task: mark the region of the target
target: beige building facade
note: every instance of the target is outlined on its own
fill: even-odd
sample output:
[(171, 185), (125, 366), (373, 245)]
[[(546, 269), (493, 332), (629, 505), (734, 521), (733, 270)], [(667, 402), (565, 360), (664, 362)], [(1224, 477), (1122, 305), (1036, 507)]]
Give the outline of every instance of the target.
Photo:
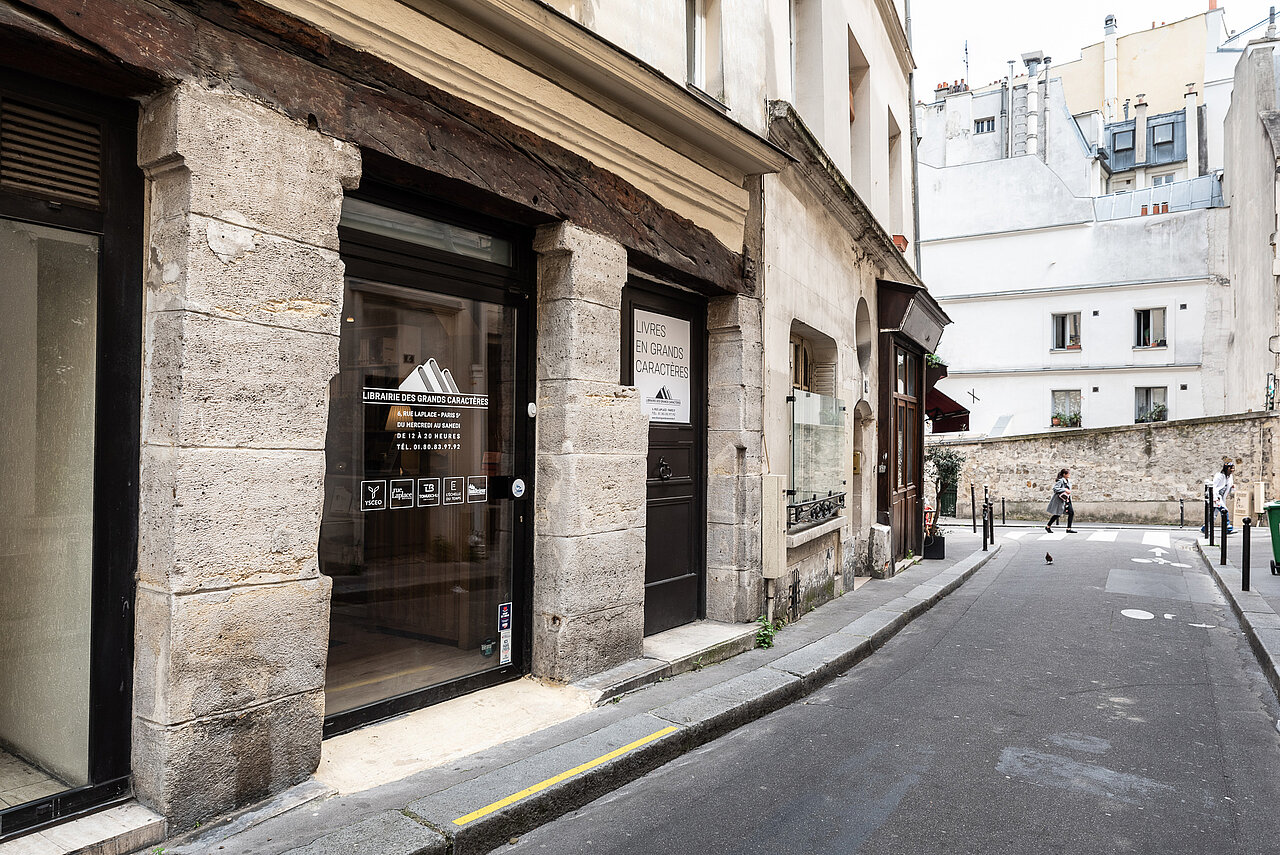
[(410, 0), (149, 3), (109, 0), (75, 12), (58, 2), (0, 3), (0, 123), (0, 256), (18, 283), (2, 296), (0, 351), (16, 409), (6, 417), (1, 558), (18, 591), (0, 611), (0, 758), (42, 781), (24, 802), (0, 806), (0, 841), (130, 796), (165, 816), (170, 834), (285, 789), (315, 772), (324, 737), (525, 675), (570, 683), (634, 662), (648, 636), (698, 620), (750, 623), (762, 615), (795, 618), (919, 547), (924, 364), (947, 320), (914, 272), (914, 182), (906, 11), (881, 0), (758, 0), (722, 17), (714, 0), (647, 3), (642, 10), (584, 0)]

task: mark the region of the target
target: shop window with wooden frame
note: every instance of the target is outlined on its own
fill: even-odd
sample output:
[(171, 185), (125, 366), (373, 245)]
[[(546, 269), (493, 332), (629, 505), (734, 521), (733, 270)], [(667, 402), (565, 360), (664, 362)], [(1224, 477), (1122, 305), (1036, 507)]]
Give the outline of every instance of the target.
[(790, 442), (791, 460), (788, 496), (788, 529), (795, 530), (810, 527), (838, 515), (845, 504), (844, 453), (845, 425), (845, 405), (836, 395), (836, 347), (833, 339), (796, 323), (790, 341), (792, 390), (788, 398), (791, 420)]

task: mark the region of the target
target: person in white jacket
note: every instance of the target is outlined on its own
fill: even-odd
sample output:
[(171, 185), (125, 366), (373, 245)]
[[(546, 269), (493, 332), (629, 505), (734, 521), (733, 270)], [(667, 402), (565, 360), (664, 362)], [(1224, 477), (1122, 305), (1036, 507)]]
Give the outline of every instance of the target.
[(1233, 475), (1235, 463), (1228, 461), (1223, 464), (1220, 472), (1214, 476), (1212, 488), (1212, 499), (1214, 507), (1214, 521), (1216, 525), (1219, 512), (1226, 519), (1229, 533), (1235, 531), (1230, 519), (1228, 502), (1234, 491)]

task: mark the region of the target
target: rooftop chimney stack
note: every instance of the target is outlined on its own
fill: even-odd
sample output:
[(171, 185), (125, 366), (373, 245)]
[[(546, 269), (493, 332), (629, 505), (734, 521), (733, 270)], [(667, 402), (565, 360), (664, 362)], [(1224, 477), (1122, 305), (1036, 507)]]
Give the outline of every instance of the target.
[(1145, 93), (1138, 93), (1135, 108), (1134, 153), (1136, 166), (1145, 164), (1147, 159), (1146, 132), (1147, 103), (1145, 101)]
[(1111, 122), (1116, 120), (1118, 99), (1117, 70), (1117, 20), (1115, 15), (1107, 15), (1104, 24), (1104, 101), (1103, 110), (1105, 121)]

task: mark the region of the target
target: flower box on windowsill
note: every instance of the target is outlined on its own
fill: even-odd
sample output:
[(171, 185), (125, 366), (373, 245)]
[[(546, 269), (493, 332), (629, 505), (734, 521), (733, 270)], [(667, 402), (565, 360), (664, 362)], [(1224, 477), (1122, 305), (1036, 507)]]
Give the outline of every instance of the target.
[(1080, 345), (1073, 345), (1071, 346), (1056, 348), (1051, 348), (1050, 352), (1053, 353), (1069, 353), (1067, 352), (1077, 353), (1081, 351), (1082, 349)]

